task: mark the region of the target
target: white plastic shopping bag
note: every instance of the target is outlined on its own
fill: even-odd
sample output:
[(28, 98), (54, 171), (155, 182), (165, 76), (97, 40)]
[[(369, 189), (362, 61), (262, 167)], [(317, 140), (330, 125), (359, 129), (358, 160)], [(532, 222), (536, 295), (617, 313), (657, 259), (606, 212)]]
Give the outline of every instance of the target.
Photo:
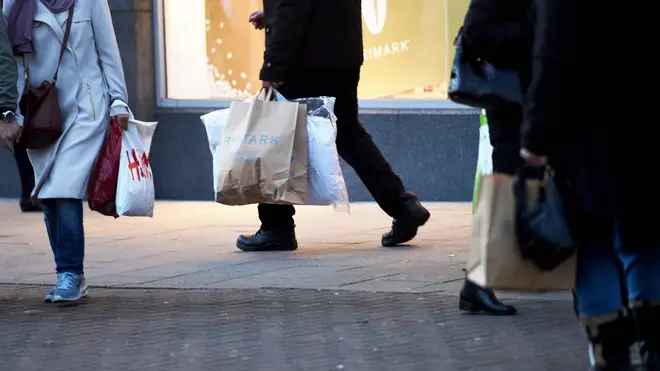
[(157, 122), (146, 122), (130, 119), (128, 130), (122, 133), (122, 147), (116, 197), (116, 207), (118, 216), (152, 217), (155, 203), (155, 193), (153, 175), (148, 158), (152, 139), (157, 126)]
[(219, 192), (221, 187), (218, 183), (219, 175), (222, 166), (220, 152), (220, 147), (222, 144), (222, 136), (229, 117), (229, 109), (221, 109), (223, 110), (214, 111), (202, 116), (201, 119), (205, 126), (213, 161), (213, 183), (215, 193)]
[[(308, 109), (307, 123), (308, 143), (308, 205), (331, 205), (337, 210), (344, 210), (349, 211), (349, 196), (340, 164), (340, 160), (336, 145), (337, 129), (337, 119), (334, 113), (335, 98), (327, 97), (297, 99), (293, 101), (306, 104)], [(283, 99), (279, 95), (277, 99)]]

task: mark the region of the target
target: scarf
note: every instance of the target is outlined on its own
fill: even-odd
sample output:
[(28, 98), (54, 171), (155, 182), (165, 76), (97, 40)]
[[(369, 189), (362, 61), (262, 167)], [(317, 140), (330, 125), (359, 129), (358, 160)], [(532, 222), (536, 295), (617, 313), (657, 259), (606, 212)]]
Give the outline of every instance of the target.
[(8, 18), (8, 35), (15, 55), (19, 55), (28, 54), (33, 52), (32, 39), (32, 25), (37, 3), (39, 1), (52, 13), (61, 13), (67, 11), (74, 5), (76, 0), (20, 0), (16, 0), (10, 10)]

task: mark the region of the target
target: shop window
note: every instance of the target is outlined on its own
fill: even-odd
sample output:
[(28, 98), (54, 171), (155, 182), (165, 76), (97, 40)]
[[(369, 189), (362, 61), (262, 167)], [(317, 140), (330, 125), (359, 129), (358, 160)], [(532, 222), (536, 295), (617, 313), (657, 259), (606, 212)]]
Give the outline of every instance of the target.
[[(258, 75), (262, 62), (264, 46), (264, 33), (253, 30), (247, 19), (250, 13), (262, 7), (262, 0), (163, 0), (163, 19), (165, 70), (165, 98), (179, 100), (235, 99), (255, 94), (260, 86)], [(469, 0), (362, 0), (365, 63), (363, 67), (359, 93), (361, 99), (445, 99), (450, 66), (453, 55), (453, 39), (462, 22)]]

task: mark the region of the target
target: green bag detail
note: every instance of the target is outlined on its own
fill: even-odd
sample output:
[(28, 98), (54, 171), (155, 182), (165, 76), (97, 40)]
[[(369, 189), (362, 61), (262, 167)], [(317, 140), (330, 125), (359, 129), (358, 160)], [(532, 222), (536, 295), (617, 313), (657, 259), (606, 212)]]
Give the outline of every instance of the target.
[(476, 207), (479, 196), (479, 189), (481, 177), (484, 175), (489, 175), (493, 173), (492, 153), (493, 149), (490, 140), (487, 116), (485, 110), (482, 110), (480, 117), (480, 124), (479, 131), (480, 135), (479, 144), (478, 159), (473, 194), (473, 213)]

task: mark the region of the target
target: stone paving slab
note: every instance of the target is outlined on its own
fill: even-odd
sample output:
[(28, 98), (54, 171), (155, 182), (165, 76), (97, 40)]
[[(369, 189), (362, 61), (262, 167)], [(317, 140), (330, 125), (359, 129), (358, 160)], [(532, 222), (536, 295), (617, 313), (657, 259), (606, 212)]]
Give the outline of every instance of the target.
[(576, 325), (570, 301), (514, 300), (522, 314), (512, 317), (491, 317), (460, 314), (456, 309), (456, 297), (442, 293), (412, 294), (408, 293), (288, 289), (284, 290), (190, 289), (186, 290), (142, 289), (95, 289), (92, 296), (75, 305), (49, 305), (39, 302), (46, 287), (32, 286), (0, 285), (0, 324), (3, 334), (0, 338), (0, 370), (42, 371), (137, 370), (179, 371), (216, 370), (240, 371), (341, 370), (370, 371), (535, 371), (586, 370), (586, 352), (582, 333)]
[[(394, 248), (381, 248), (378, 242), (381, 234), (389, 229), (390, 219), (373, 203), (353, 203), (351, 215), (320, 207), (299, 207), (296, 218), (300, 250), (290, 253), (242, 253), (235, 248), (235, 238), (240, 233), (250, 233), (258, 228), (255, 206), (229, 207), (203, 202), (157, 202), (155, 219), (135, 218), (112, 219), (87, 211), (85, 216), (87, 245), (86, 272), (91, 285), (109, 287), (194, 288), (256, 288), (265, 287), (407, 292), (457, 292), (460, 288), (463, 267), (467, 256), (466, 248), (470, 231), (470, 204), (430, 203), (426, 205), (432, 212), (432, 218), (410, 245)], [(50, 284), (54, 280), (52, 259), (41, 214), (19, 214), (16, 201), (0, 199), (0, 282)], [(530, 296), (570, 300), (570, 295), (560, 293)], [(503, 297), (531, 297), (506, 293)]]
[[(384, 248), (379, 245), (380, 235), (389, 229), (391, 221), (373, 202), (352, 204), (351, 213), (337, 212), (328, 207), (297, 207), (296, 221), (300, 249), (294, 252), (244, 253), (235, 248), (237, 234), (254, 232), (259, 225), (255, 206), (229, 207), (207, 202), (157, 202), (154, 218), (122, 218), (115, 220), (86, 210), (86, 274), (90, 285), (106, 287), (255, 289), (264, 287), (423, 293), (441, 291), (455, 294), (460, 288), (463, 267), (466, 261), (471, 219), (471, 205), (462, 203), (428, 203), (432, 218), (408, 247)], [(20, 283), (49, 284), (53, 283), (53, 263), (42, 216), (38, 214), (21, 214), (14, 200), (0, 200), (0, 283)], [(550, 296), (568, 300), (571, 296), (561, 292)], [(504, 294), (510, 297), (521, 297), (515, 294)]]
[(354, 204), (350, 215), (319, 207), (299, 207), (296, 218), (300, 249), (294, 252), (244, 253), (234, 248), (237, 234), (254, 232), (259, 226), (255, 207), (227, 207), (211, 203), (157, 202), (155, 218), (108, 218), (86, 211), (86, 275), (91, 286), (90, 297), (77, 305), (49, 306), (40, 301), (54, 279), (54, 266), (41, 214), (19, 214), (15, 201), (0, 200), (0, 327), (0, 370), (219, 370), (277, 371), (292, 370), (391, 370), (456, 371), (576, 370), (585, 369), (584, 341), (573, 315), (571, 296), (567, 293), (525, 295), (512, 293), (500, 294), (519, 308), (521, 315), (507, 318), (461, 315), (457, 309), (457, 294), (461, 287), (469, 237), (471, 207), (467, 204), (429, 204), (433, 217), (409, 246), (380, 248), (379, 238), (392, 222), (374, 203)]

